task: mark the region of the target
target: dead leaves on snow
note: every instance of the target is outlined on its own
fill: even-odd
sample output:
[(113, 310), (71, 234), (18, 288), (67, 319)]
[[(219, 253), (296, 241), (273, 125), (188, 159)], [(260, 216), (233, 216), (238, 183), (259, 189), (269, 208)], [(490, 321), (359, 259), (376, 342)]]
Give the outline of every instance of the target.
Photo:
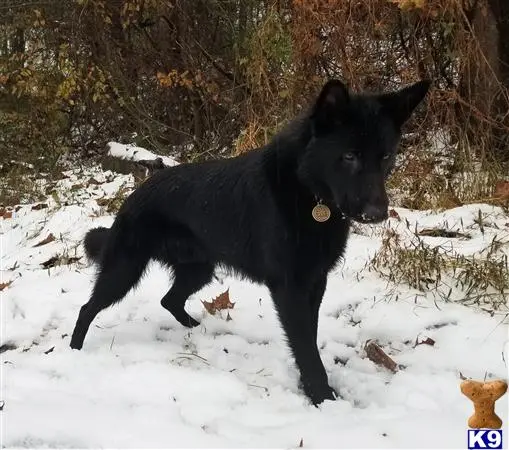
[(398, 366), (396, 362), (392, 358), (386, 354), (378, 344), (372, 340), (368, 340), (365, 345), (364, 349), (368, 358), (369, 359), (376, 364), (384, 367), (394, 373), (398, 371)]
[(0, 217), (5, 218), (3, 219), (8, 219), (12, 218), (12, 209), (9, 209), (4, 207), (0, 207)]
[[(229, 294), (229, 287), (227, 290), (219, 295), (214, 299), (210, 302), (204, 301), (202, 299), (202, 303), (209, 314), (215, 315), (217, 311), (227, 310), (234, 308), (235, 302), (231, 302)], [(228, 310), (226, 320), (232, 320)]]
[(47, 237), (36, 244), (32, 247), (37, 247), (45, 245), (54, 241), (55, 241), (55, 237), (51, 232)]
[(13, 281), (11, 280), (12, 281), (4, 282), (0, 282), (0, 291), (4, 291), (3, 290), (11, 285)]
[(53, 268), (54, 267), (64, 265), (69, 265), (77, 262), (82, 258), (80, 257), (72, 257), (65, 255), (55, 255), (46, 261), (40, 264), (45, 269)]
[[(365, 344), (364, 348), (367, 358), (377, 365), (385, 368), (395, 374), (398, 370), (406, 368), (403, 366), (398, 364), (382, 349), (380, 345), (373, 340), (367, 340)], [(424, 339), (419, 340), (419, 337), (417, 337), (413, 346), (415, 348), (420, 345), (434, 346), (436, 341), (428, 337)]]

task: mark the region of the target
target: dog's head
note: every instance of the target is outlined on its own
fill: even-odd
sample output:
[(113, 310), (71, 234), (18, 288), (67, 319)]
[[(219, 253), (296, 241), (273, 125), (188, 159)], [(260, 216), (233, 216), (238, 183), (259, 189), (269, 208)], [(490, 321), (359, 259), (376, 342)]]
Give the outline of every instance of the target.
[(421, 81), (395, 92), (376, 94), (352, 94), (344, 84), (337, 80), (331, 80), (325, 84), (317, 98), (310, 114), (311, 138), (307, 148), (300, 161), (299, 172), (313, 188), (314, 192), (326, 202), (333, 202), (328, 206), (337, 207), (347, 217), (363, 223), (379, 223), (388, 217), (388, 200), (385, 183), (394, 166), (397, 149), (401, 135), (401, 128), (425, 96), (430, 86), (430, 81)]

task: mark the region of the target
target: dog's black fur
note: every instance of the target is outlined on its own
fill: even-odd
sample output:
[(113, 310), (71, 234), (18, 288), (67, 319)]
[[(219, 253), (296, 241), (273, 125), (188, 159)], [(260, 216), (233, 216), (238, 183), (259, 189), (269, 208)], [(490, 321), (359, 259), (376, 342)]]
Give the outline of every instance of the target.
[[(309, 111), (290, 124), (266, 146), (243, 155), (225, 160), (180, 165), (157, 172), (127, 198), (110, 229), (97, 228), (88, 232), (84, 241), (87, 255), (99, 264), (100, 270), (89, 302), (82, 307), (72, 336), (71, 348), (81, 349), (90, 324), (101, 310), (121, 300), (139, 281), (149, 261), (156, 260), (173, 269), (175, 280), (160, 303), (184, 326), (195, 326), (199, 323), (187, 314), (184, 308), (187, 298), (211, 282), (216, 266), (229, 268), (238, 274), (268, 287), (300, 373), (303, 390), (315, 405), (334, 397), (316, 343), (319, 309), (329, 273), (344, 253), (351, 220), (367, 223), (376, 223), (387, 219), (388, 207), (385, 181), (393, 167), (402, 126), (425, 96), (431, 83), (422, 81), (396, 92), (381, 94), (353, 94), (340, 81), (330, 80), (322, 89)], [(319, 200), (331, 209), (331, 218), (325, 222), (316, 222), (310, 212)]]

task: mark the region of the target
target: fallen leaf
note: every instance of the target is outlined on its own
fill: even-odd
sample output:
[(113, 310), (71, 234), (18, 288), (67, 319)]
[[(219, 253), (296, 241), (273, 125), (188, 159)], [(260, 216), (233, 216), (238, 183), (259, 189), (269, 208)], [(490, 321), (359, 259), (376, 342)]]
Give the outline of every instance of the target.
[[(210, 302), (202, 301), (205, 308), (210, 314), (214, 315), (216, 311), (221, 310), (228, 309), (232, 309), (235, 304), (230, 301), (229, 292), (229, 287), (227, 290), (218, 296)], [(227, 316), (227, 320), (232, 320), (230, 319)]]
[(394, 218), (398, 220), (401, 220), (399, 214), (394, 209), (390, 209), (389, 212), (389, 216), (390, 218)]
[(59, 259), (59, 257), (58, 256), (54, 256), (42, 263), (41, 264), (45, 269), (50, 268), (56, 266)]
[(37, 210), (35, 211), (39, 210), (44, 209), (48, 207), (48, 205), (44, 203), (40, 203), (31, 207), (32, 210)]
[(88, 181), (89, 186), (90, 184), (95, 185), (99, 185), (102, 183), (98, 181), (95, 178), (91, 177)]
[(398, 371), (398, 366), (395, 361), (386, 354), (379, 345), (372, 341), (368, 340), (365, 345), (365, 349), (367, 357), (373, 362), (386, 368), (394, 373)]
[(7, 209), (3, 207), (1, 208), (0, 209), (0, 217), (2, 217), (5, 219), (13, 218), (12, 217), (12, 210), (7, 210)]
[(202, 299), (202, 303), (209, 314), (214, 315), (216, 311), (212, 302), (203, 301)]
[(55, 347), (54, 346), (44, 352), (44, 354), (48, 354), (52, 352), (53, 352), (53, 351)]
[(55, 255), (46, 261), (40, 264), (46, 269), (62, 265), (68, 265), (77, 262), (82, 258), (80, 257), (67, 257), (63, 255)]
[(38, 243), (33, 246), (36, 247), (42, 246), (54, 241), (55, 239), (54, 235), (51, 232), (47, 237)]
[(303, 446), (303, 439), (302, 437), (299, 444), (299, 448), (302, 448)]
[(509, 198), (509, 181), (498, 181), (495, 186), (494, 196), (496, 197), (503, 198)]
[(419, 342), (417, 337), (416, 342), (414, 348), (419, 345), (425, 345), (434, 346), (435, 342), (434, 340), (428, 337), (428, 338)]
[(455, 238), (471, 238), (471, 236), (467, 234), (452, 230), (448, 230), (440, 228), (426, 228), (428, 229), (423, 229), (416, 234), (420, 236), (432, 237)]
[(2, 291), (7, 287), (11, 285), (13, 281), (11, 280), (12, 281), (4, 282), (0, 283), (0, 291)]

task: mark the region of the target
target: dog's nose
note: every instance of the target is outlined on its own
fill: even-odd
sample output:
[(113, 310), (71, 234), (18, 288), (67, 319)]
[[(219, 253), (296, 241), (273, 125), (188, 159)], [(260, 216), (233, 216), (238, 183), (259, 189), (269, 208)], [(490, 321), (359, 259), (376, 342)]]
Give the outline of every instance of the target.
[(376, 223), (384, 221), (388, 218), (388, 210), (386, 206), (376, 205), (366, 205), (361, 214), (362, 220), (368, 223)]

